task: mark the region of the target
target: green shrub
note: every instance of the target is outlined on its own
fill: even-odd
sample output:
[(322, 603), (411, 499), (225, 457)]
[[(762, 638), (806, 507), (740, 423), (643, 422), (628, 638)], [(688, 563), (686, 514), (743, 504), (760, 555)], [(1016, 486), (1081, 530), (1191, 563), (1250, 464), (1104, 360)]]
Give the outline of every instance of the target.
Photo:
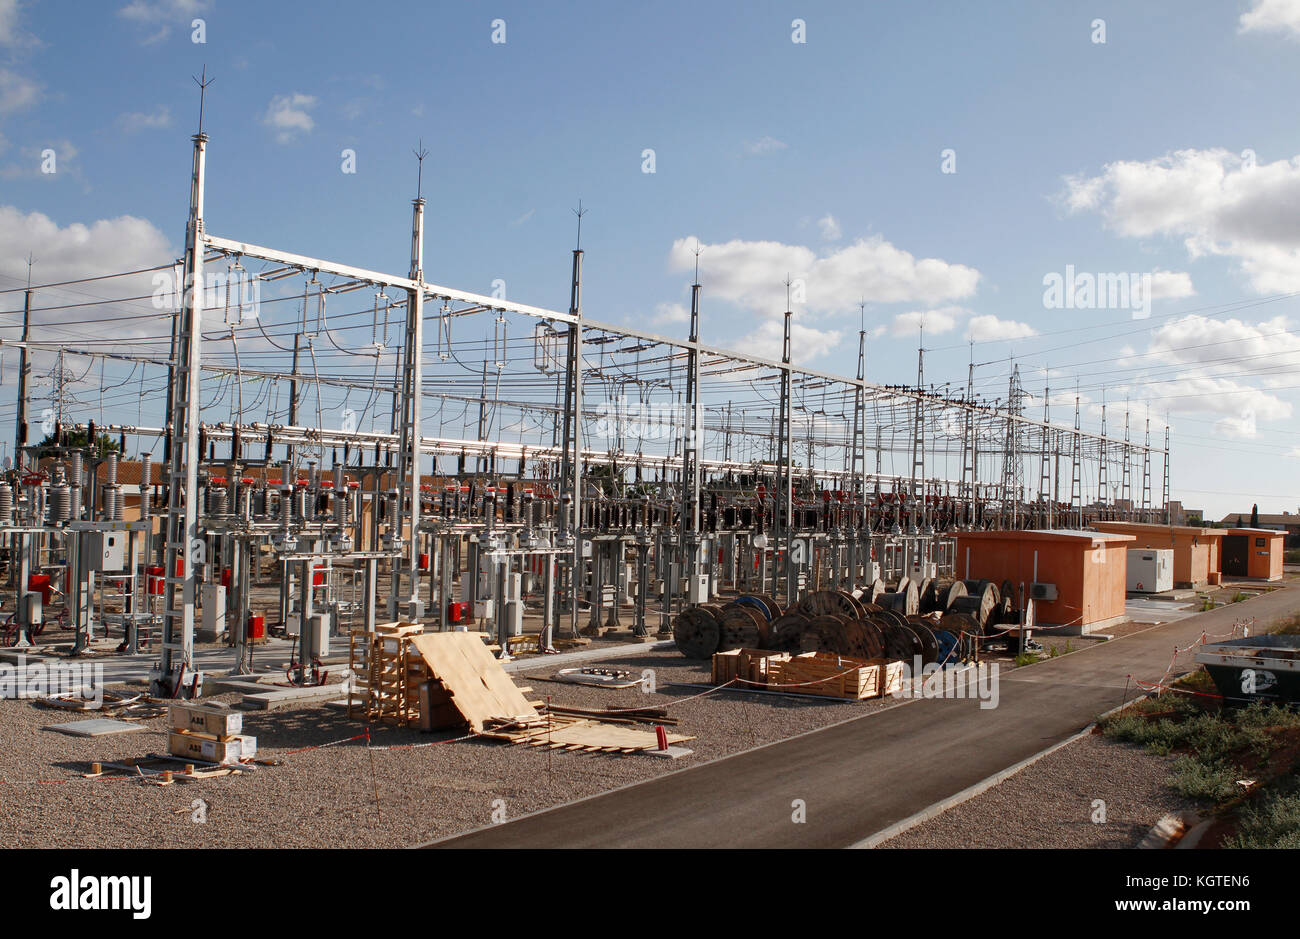
[(1293, 784), (1290, 790), (1265, 796), (1258, 805), (1247, 806), (1242, 813), (1236, 833), (1224, 841), (1225, 848), (1300, 848), (1300, 793), (1296, 792)]
[(1235, 768), (1219, 763), (1203, 763), (1191, 756), (1183, 756), (1176, 759), (1167, 782), (1175, 791), (1187, 798), (1217, 803), (1232, 797), (1236, 792), (1236, 781), (1238, 774)]

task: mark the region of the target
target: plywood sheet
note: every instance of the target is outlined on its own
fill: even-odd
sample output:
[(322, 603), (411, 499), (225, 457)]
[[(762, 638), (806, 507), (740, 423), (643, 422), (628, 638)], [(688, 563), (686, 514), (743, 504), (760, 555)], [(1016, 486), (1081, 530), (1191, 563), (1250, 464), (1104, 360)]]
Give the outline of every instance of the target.
[(419, 652), (430, 672), (452, 696), (452, 703), (475, 732), (483, 732), (485, 722), (493, 718), (535, 716), (535, 710), (478, 636), (466, 633), (440, 632), (409, 637), (409, 642)]

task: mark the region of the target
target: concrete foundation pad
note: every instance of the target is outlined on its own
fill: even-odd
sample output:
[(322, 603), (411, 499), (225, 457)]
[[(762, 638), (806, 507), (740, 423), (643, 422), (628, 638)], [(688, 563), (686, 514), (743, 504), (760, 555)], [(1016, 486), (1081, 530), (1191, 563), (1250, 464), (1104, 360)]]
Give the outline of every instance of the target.
[(654, 643), (659, 641), (654, 634), (648, 634), (644, 636), (636, 636), (631, 629), (609, 629), (604, 632), (601, 638), (607, 641), (616, 641), (639, 644), (648, 643)]
[(205, 683), (205, 688), (212, 686), (212, 694), (235, 692), (241, 692), (245, 694), (259, 694), (272, 689), (253, 680), (251, 676), (242, 676), (238, 678), (220, 679), (206, 678)]
[[(596, 648), (545, 656), (530, 656), (512, 661), (503, 665), (504, 670), (510, 673), (537, 670), (583, 662), (620, 657), (629, 653), (627, 647), (613, 646)], [(656, 640), (655, 644), (649, 647), (655, 649), (669, 649), (675, 647), (672, 642), (665, 643)]]
[(326, 685), (297, 688), (279, 688), (255, 694), (246, 694), (240, 703), (244, 707), (261, 710), (272, 710), (284, 707), (290, 707), (299, 703), (315, 703), (326, 698), (333, 698), (341, 693), (346, 693), (346, 688), (341, 684)]

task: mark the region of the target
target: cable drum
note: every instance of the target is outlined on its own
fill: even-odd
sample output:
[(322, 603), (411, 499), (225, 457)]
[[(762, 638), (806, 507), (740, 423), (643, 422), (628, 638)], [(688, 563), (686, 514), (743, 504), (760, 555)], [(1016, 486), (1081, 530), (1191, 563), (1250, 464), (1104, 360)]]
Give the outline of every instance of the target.
[(1000, 599), (998, 587), (990, 581), (977, 581), (969, 580), (964, 582), (968, 592), (966, 596), (957, 598), (949, 607), (948, 612), (969, 614), (977, 627), (976, 633), (983, 631), (989, 624)]
[(828, 614), (811, 618), (800, 637), (799, 648), (800, 652), (821, 652), (835, 654), (845, 654), (843, 650), (848, 643), (847, 627), (850, 620), (842, 616)]
[(939, 645), (934, 629), (922, 617), (915, 617), (907, 620), (907, 625), (914, 633), (922, 644), (922, 664), (930, 664), (936, 662), (939, 657)]
[(888, 656), (886, 636), (871, 618), (862, 618), (849, 623), (846, 628), (846, 643), (841, 653), (850, 657), (862, 659), (877, 659)]
[(745, 648), (760, 649), (765, 646), (769, 630), (769, 624), (765, 616), (752, 606), (736, 602), (724, 607), (718, 620), (720, 632), (720, 638), (717, 651), (726, 651)]
[(802, 633), (810, 621), (809, 617), (797, 610), (791, 610), (773, 620), (770, 626), (768, 646), (771, 650), (786, 652), (796, 652), (800, 651)]
[(679, 651), (687, 658), (708, 659), (718, 650), (721, 636), (720, 624), (709, 609), (703, 605), (684, 610), (675, 617), (672, 624), (673, 637)]
[(807, 595), (798, 605), (801, 611), (811, 617), (816, 617), (831, 614), (857, 618), (862, 615), (862, 608), (849, 592), (839, 590), (815, 591)]
[(877, 600), (880, 606), (908, 616), (915, 615), (919, 612), (919, 592), (916, 582), (904, 578), (900, 583), (900, 590), (892, 592), (883, 593)]

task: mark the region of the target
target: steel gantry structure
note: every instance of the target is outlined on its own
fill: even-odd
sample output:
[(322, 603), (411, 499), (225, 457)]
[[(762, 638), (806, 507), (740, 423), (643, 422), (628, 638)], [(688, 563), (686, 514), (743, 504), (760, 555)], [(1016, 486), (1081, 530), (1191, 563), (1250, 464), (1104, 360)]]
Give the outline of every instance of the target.
[[(976, 399), (973, 361), (964, 396), (927, 389), (920, 357), (917, 385), (882, 385), (866, 379), (867, 332), (859, 331), (858, 368), (851, 378), (796, 363), (787, 303), (780, 360), (705, 344), (698, 260), (685, 339), (593, 319), (582, 308), (582, 242), (572, 251), (569, 310), (558, 311), (434, 283), (424, 264), (425, 198), (417, 185), (406, 274), (396, 275), (214, 234), (205, 225), (206, 132), (195, 134), (181, 304), (171, 315), (170, 348), (104, 351), (58, 342), (64, 353), (168, 369), (166, 421), (160, 426), (108, 422), (103, 432), (165, 442), (164, 633), (155, 688), (173, 695), (192, 681), (195, 606), (208, 536), (271, 539), (285, 564), (287, 598), (295, 578), (304, 597), (297, 615), (308, 630), (313, 563), (333, 554), (365, 563), (368, 605), (378, 604), (377, 567), (388, 565), (388, 617), (443, 622), (453, 575), (464, 569), (462, 597), (497, 600), (474, 616), (504, 630), (505, 580), (526, 557), (542, 559), (547, 627), (571, 636), (597, 627), (606, 584), (617, 593), (638, 582), (636, 631), (643, 634), (650, 581), (660, 584), (665, 626), (675, 603), (706, 601), (721, 567), (793, 597), (815, 572), (814, 558), (833, 557), (836, 581), (879, 559), (872, 537), (914, 538), (916, 546), (956, 528), (1043, 527), (1101, 517), (1138, 517), (1129, 501), (1106, 502), (1105, 479), (1123, 478), (1126, 497), (1132, 462), (1143, 459), (1143, 515), (1156, 517), (1149, 495), (1150, 456), (1162, 455), (1168, 498), (1168, 448), (1129, 442), (1127, 412), (1124, 440), (1049, 422), (1045, 395), (1041, 420), (1031, 416), (1015, 371), (1006, 403)], [(205, 269), (221, 264), (269, 293), (253, 317), (230, 322), (228, 278), (225, 306), (208, 286)], [(302, 300), (291, 349), (276, 342), (274, 308)], [(324, 412), (345, 414), (352, 393), (368, 395), (369, 430), (350, 419), (325, 427)], [(325, 303), (363, 290), (375, 292), (373, 306), (327, 317)], [(217, 382), (215, 401), (230, 397), (228, 418), (211, 420), (199, 389)], [(264, 389), (267, 419), (253, 419), (242, 389), (255, 381)], [(290, 382), (288, 420), (278, 420), (269, 388), (283, 378)], [(389, 429), (375, 429), (375, 401), (384, 394), (393, 400)], [(374, 346), (340, 344), (342, 331), (369, 326)], [(419, 589), (432, 552), (437, 587), (427, 608)], [(1059, 491), (1061, 450), (1074, 462), (1071, 492)], [(1026, 491), (1023, 463), (1038, 460), (1037, 497)], [(455, 406), (477, 408), (477, 423), (455, 429)], [(303, 420), (302, 388), (314, 389), (317, 421)], [(1093, 467), (1099, 500), (1083, 505), (1083, 479)], [(388, 318), (401, 311), (401, 341), (388, 348)], [(278, 481), (271, 474), (277, 444), (286, 448)], [(634, 547), (638, 571), (626, 574), (622, 562)], [(582, 628), (581, 605), (593, 607), (592, 625)], [(52, 349), (24, 335), (20, 349)], [(429, 548), (453, 537), (459, 540), (443, 554)], [(316, 333), (306, 331), (312, 303), (317, 311)], [(489, 348), (497, 375), (488, 386)]]

